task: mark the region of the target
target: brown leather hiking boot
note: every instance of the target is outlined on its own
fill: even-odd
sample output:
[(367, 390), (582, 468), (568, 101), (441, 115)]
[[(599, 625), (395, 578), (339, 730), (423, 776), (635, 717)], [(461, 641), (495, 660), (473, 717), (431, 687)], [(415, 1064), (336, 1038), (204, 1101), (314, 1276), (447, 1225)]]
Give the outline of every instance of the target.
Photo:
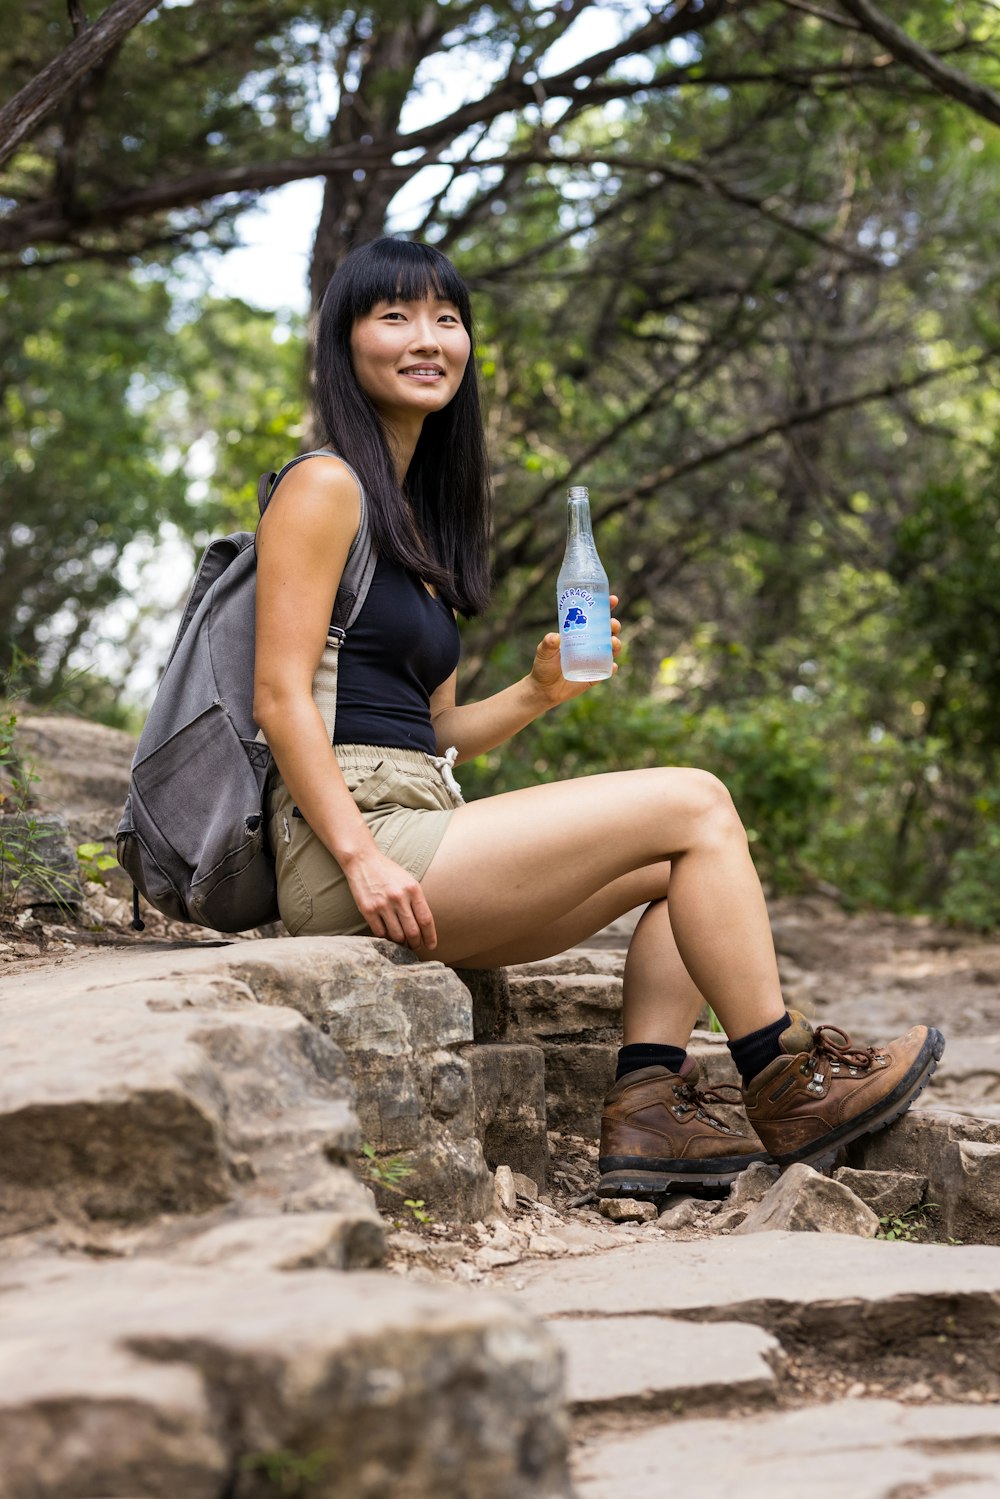
[(739, 1090), (733, 1084), (699, 1090), (697, 1064), (688, 1059), (679, 1075), (656, 1065), (631, 1072), (614, 1085), (606, 1097), (602, 1122), (599, 1168), (603, 1176), (597, 1190), (601, 1196), (658, 1195), (677, 1185), (696, 1186), (727, 1185), (751, 1162), (769, 1159), (757, 1139), (719, 1118), (709, 1107), (712, 1103), (739, 1103)]
[(929, 1081), (944, 1051), (944, 1038), (938, 1030), (918, 1025), (896, 1040), (867, 1047), (856, 1046), (845, 1032), (830, 1024), (812, 1028), (802, 1015), (790, 1010), (793, 1024), (779, 1037), (784, 1055), (771, 1062), (742, 1092), (747, 1115), (777, 1164), (784, 1168), (799, 1161), (816, 1166), (828, 1164), (842, 1145), (889, 1125), (905, 1112)]

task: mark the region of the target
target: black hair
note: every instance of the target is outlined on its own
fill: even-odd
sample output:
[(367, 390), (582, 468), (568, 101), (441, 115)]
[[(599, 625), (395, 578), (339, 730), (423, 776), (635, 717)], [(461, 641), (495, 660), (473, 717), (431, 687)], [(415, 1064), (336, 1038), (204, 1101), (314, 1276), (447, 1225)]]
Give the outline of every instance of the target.
[(402, 239), (380, 238), (352, 251), (330, 279), (320, 306), (316, 344), (315, 403), (327, 443), (360, 473), (369, 502), (373, 537), (379, 553), (432, 583), (449, 605), (467, 616), (479, 613), (488, 603), (490, 587), (489, 555), (491, 490), (475, 362), (471, 353), (460, 386), (446, 407), (425, 417), (417, 445), (401, 489), (380, 414), (357, 380), (351, 353), (351, 336), (355, 323), (381, 301), (418, 300), (433, 296), (452, 302), (472, 340), (473, 330), (468, 288), (449, 260), (434, 247)]

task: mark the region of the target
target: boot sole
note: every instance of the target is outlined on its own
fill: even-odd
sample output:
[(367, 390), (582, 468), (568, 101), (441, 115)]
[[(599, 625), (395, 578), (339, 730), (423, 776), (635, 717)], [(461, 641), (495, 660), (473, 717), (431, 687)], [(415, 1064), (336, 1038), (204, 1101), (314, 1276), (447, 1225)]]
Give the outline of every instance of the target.
[(687, 1188), (696, 1187), (729, 1186), (746, 1167), (756, 1161), (770, 1164), (771, 1158), (764, 1151), (750, 1155), (730, 1158), (719, 1158), (710, 1162), (661, 1161), (642, 1159), (635, 1165), (629, 1165), (628, 1158), (616, 1157), (603, 1158), (599, 1163), (601, 1174), (596, 1190), (598, 1197), (657, 1197), (679, 1186)]
[(912, 1067), (892, 1092), (864, 1113), (797, 1151), (785, 1154), (772, 1153), (770, 1159), (783, 1170), (794, 1164), (803, 1163), (821, 1169), (831, 1165), (840, 1149), (865, 1135), (872, 1134), (889, 1126), (905, 1113), (927, 1086), (945, 1050), (945, 1039), (940, 1031), (930, 1028), (923, 1047)]

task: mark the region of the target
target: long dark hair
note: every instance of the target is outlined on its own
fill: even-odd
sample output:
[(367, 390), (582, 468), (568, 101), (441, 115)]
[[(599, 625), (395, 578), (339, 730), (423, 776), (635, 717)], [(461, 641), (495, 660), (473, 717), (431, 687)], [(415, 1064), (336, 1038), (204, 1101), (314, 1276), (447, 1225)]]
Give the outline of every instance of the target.
[(488, 601), (490, 586), (489, 545), (491, 490), (474, 356), (470, 357), (455, 397), (440, 411), (427, 415), (401, 491), (380, 414), (355, 377), (350, 344), (354, 323), (381, 301), (420, 300), (432, 295), (454, 303), (471, 340), (473, 335), (469, 290), (447, 257), (431, 246), (396, 238), (380, 238), (352, 251), (332, 277), (322, 299), (317, 330), (315, 400), (326, 443), (359, 471), (369, 503), (373, 536), (379, 553), (434, 584), (447, 603), (467, 616), (480, 612)]

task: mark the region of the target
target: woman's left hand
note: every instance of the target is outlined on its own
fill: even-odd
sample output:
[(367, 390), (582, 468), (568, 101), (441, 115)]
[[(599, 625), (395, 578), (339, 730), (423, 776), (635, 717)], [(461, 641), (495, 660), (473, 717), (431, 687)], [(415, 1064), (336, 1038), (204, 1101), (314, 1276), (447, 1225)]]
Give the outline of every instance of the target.
[[(587, 682), (569, 681), (562, 675), (559, 634), (553, 632), (545, 635), (537, 647), (530, 675), (533, 684), (547, 699), (550, 707), (578, 696), (596, 684)], [(621, 650), (621, 622), (613, 616), (611, 621), (613, 657), (617, 657)], [(610, 604), (613, 610), (619, 602), (618, 596), (611, 595)], [(617, 673), (618, 668), (616, 660), (612, 667), (612, 674)]]

